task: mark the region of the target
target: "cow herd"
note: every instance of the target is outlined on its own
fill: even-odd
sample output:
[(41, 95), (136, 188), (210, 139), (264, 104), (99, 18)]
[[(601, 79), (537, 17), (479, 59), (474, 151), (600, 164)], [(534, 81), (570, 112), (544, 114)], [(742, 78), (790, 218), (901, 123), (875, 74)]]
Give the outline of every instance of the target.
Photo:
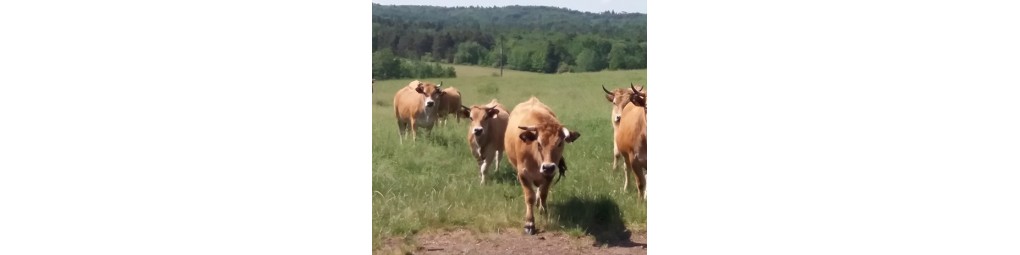
[[(481, 105), (465, 106), (461, 104), (461, 94), (454, 88), (442, 88), (442, 82), (437, 84), (415, 80), (396, 92), (393, 104), (397, 120), (399, 140), (402, 145), (409, 131), (412, 141), (416, 140), (418, 128), (430, 131), (439, 121), (445, 126), (448, 115), (455, 115), (459, 124), (461, 118), (469, 119), (467, 138), (471, 154), (478, 162), (480, 181), (484, 185), (487, 168), (497, 169), (501, 155), (506, 155), (507, 160), (516, 171), (516, 175), (525, 195), (525, 233), (535, 234), (534, 211), (536, 205), (543, 214), (546, 210), (546, 201), (557, 172), (562, 180), (567, 168), (567, 162), (563, 155), (566, 144), (574, 142), (582, 135), (578, 132), (571, 130), (559, 120), (553, 110), (533, 96), (515, 106), (510, 112), (495, 99)], [(629, 88), (618, 88), (611, 91), (602, 86), (607, 100), (612, 104), (611, 119), (614, 134), (613, 169), (617, 168), (617, 159), (622, 158), (624, 165), (624, 190), (629, 185), (629, 173), (633, 173), (640, 199), (646, 199), (647, 134), (646, 115), (647, 91), (632, 84)]]

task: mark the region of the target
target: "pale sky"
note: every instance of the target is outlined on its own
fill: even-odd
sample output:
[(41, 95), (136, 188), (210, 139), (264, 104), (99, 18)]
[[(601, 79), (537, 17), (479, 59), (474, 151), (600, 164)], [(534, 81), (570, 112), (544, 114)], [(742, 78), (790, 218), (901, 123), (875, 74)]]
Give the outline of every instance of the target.
[(538, 0), (372, 0), (372, 2), (384, 5), (420, 5), (443, 6), (487, 6), (532, 5), (562, 7), (574, 10), (592, 12), (598, 13), (611, 10), (616, 12), (643, 13), (647, 14), (647, 0), (568, 0), (552, 1), (546, 0), (542, 1)]

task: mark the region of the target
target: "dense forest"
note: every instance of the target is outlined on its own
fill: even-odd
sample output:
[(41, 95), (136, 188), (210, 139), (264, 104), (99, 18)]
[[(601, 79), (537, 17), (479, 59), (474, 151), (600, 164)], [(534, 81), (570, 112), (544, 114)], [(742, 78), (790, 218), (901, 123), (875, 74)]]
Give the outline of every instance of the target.
[(373, 4), (372, 22), (373, 74), (377, 78), (404, 78), (380, 74), (409, 72), (376, 70), (382, 66), (377, 61), (386, 60), (385, 56), (393, 55), (411, 63), (422, 61), (498, 67), (502, 61), (505, 68), (517, 70), (548, 73), (575, 72), (627, 69), (645, 69), (647, 61), (647, 18), (646, 14), (605, 12), (601, 13), (580, 12), (562, 8), (534, 6), (473, 7), (398, 6)]

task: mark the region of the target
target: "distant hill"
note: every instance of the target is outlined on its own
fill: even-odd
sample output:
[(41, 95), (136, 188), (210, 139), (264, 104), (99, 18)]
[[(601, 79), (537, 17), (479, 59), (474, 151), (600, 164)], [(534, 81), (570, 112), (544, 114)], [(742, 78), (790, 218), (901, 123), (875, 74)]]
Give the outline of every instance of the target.
[(595, 71), (606, 69), (644, 69), (646, 65), (647, 14), (637, 13), (616, 13), (612, 12), (594, 13), (576, 11), (563, 8), (536, 6), (470, 7), (397, 6), (373, 4), (373, 52), (379, 54), (391, 54), (406, 59), (473, 65), (498, 66), (501, 60), (500, 46), (503, 46), (502, 60), (507, 69), (549, 73)]

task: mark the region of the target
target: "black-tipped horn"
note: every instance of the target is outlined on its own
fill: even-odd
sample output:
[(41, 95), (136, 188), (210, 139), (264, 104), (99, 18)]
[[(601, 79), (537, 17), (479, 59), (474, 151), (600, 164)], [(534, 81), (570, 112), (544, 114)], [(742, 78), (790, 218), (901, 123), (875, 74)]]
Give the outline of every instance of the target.
[(605, 88), (603, 84), (602, 87), (606, 94), (613, 94)]
[(641, 91), (636, 89), (633, 84), (634, 83), (631, 83), (631, 87), (632, 91), (634, 91), (636, 93), (641, 93)]

